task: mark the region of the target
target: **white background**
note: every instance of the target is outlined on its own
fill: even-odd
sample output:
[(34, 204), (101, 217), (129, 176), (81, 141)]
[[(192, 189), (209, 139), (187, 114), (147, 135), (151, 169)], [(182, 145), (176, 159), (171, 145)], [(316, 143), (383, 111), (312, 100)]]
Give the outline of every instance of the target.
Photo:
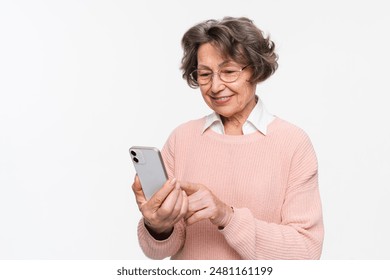
[(131, 145), (151, 145), (161, 148), (170, 132), (181, 123), (210, 113), (198, 91), (189, 88), (181, 77), (179, 68), (182, 53), (180, 42), (183, 33), (194, 24), (209, 18), (219, 19), (227, 15), (249, 17), (275, 41), (280, 58), (278, 71), (269, 80), (258, 86), (258, 93), (272, 113), (303, 128), (311, 138), (318, 155), (320, 170), (320, 183), (326, 232), (322, 259), (390, 259), (389, 223), (390, 169), (389, 88), (390, 41), (388, 37), (389, 20), (386, 1), (251, 1), (247, 0), (197, 1), (74, 1), (30, 1), (2, 0), (0, 4), (0, 259), (146, 259), (138, 245), (135, 228), (140, 217), (130, 188), (134, 175), (128, 151)]

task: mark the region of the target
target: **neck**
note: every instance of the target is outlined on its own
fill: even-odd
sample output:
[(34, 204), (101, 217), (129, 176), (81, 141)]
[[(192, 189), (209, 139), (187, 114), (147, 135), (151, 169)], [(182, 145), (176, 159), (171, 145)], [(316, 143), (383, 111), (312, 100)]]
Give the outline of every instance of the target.
[(224, 126), (224, 128), (225, 134), (230, 135), (243, 135), (242, 127), (248, 118), (253, 109), (256, 105), (257, 101), (257, 97), (252, 100), (255, 102), (251, 102), (246, 106), (245, 110), (241, 112), (230, 117), (226, 117), (221, 115), (221, 119)]
[(241, 135), (243, 134), (242, 129), (242, 127), (245, 122), (247, 118), (243, 118), (233, 117), (228, 118), (221, 116), (221, 117), (224, 127), (225, 134), (230, 135)]

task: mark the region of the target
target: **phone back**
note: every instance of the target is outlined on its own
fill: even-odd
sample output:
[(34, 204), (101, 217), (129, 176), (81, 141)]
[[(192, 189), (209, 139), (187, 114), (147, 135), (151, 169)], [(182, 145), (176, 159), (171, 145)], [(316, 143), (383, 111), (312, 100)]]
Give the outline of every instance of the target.
[(134, 146), (129, 149), (130, 155), (136, 171), (141, 183), (143, 191), (148, 200), (158, 189), (162, 187), (165, 182), (166, 182), (168, 177), (164, 166), (160, 151), (154, 147), (150, 147)]

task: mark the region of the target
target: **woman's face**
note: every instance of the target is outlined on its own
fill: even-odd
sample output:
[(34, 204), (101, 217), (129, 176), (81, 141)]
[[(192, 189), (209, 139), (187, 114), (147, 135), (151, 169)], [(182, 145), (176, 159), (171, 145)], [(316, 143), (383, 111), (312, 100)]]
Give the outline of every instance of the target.
[[(245, 121), (256, 104), (255, 98), (256, 84), (248, 82), (251, 76), (251, 68), (247, 67), (241, 72), (239, 77), (235, 82), (227, 83), (221, 80), (218, 74), (214, 74), (210, 82), (205, 85), (200, 85), (200, 89), (203, 97), (208, 106), (214, 111), (223, 117), (228, 119), (233, 118), (237, 118)], [(209, 70), (215, 73), (219, 72), (222, 69), (234, 69), (239, 70), (245, 66), (237, 63), (222, 56), (219, 50), (209, 43), (205, 43), (199, 47), (197, 56), (198, 60), (198, 70)]]

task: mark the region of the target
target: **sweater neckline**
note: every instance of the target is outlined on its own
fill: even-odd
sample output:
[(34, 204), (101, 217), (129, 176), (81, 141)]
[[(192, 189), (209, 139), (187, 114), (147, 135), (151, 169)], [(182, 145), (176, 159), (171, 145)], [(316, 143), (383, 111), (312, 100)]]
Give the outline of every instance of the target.
[(274, 126), (278, 119), (278, 117), (274, 117), (276, 118), (270, 123), (268, 127), (268, 131), (267, 135), (265, 135), (258, 131), (245, 135), (232, 135), (220, 134), (216, 132), (211, 129), (209, 129), (203, 133), (203, 136), (205, 136), (216, 140), (225, 142), (230, 143), (245, 143), (257, 141), (261, 139), (265, 139), (271, 135), (272, 131), (272, 127)]

